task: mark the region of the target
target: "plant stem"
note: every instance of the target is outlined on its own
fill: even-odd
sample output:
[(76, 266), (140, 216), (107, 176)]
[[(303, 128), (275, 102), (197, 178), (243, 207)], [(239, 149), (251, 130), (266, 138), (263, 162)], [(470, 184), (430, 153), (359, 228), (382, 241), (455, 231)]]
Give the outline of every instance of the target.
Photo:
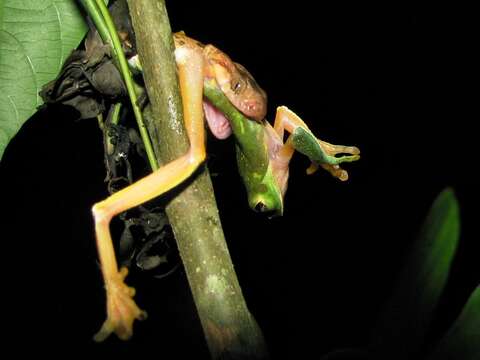
[[(221, 225), (210, 178), (206, 166), (202, 166), (193, 180), (189, 180), (179, 189), (174, 190), (175, 196), (167, 206), (166, 211), (174, 232), (190, 286), (212, 359), (267, 359), (268, 355), (261, 331), (247, 307), (231, 261)], [(145, 82), (151, 105), (154, 130), (151, 134), (157, 156), (166, 163), (184, 154), (188, 149), (188, 140), (184, 129), (181, 102), (179, 92), (170, 26), (164, 1), (138, 0), (127, 0), (136, 36), (138, 51), (144, 71)], [(157, 135), (161, 133), (161, 142)]]
[(153, 171), (159, 168), (148, 133), (143, 118), (142, 112), (138, 104), (138, 98), (135, 89), (135, 85), (130, 72), (127, 60), (123, 52), (121, 43), (108, 9), (103, 0), (79, 0), (93, 21), (103, 41), (111, 46), (113, 58), (123, 77), (140, 133), (150, 165)]
[(120, 103), (115, 103), (113, 106), (113, 108), (111, 118), (111, 123), (117, 126), (120, 118), (120, 113), (122, 108), (122, 104)]
[(79, 0), (80, 2), (87, 12), (91, 19), (94, 23), (97, 30), (104, 43), (109, 44), (113, 50), (113, 42), (110, 36), (108, 29), (99, 9), (95, 1), (96, 0)]

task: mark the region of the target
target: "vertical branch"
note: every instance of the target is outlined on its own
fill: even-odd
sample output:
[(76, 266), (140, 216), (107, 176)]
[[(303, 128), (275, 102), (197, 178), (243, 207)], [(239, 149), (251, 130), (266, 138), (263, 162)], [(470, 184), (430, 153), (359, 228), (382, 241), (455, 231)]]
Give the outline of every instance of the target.
[[(177, 194), (167, 207), (167, 213), (175, 234), (179, 249), (208, 346), (213, 359), (267, 359), (268, 355), (262, 334), (255, 320), (248, 310), (237, 279), (224, 237), (207, 167), (202, 167), (192, 181), (188, 181), (188, 186), (181, 186), (181, 190), (176, 190)], [(151, 135), (157, 157), (165, 163), (185, 153), (188, 148), (188, 141), (183, 125), (181, 102), (178, 87), (170, 26), (164, 1), (138, 0), (128, 0), (133, 26), (135, 31), (139, 54), (144, 71), (145, 82), (151, 105), (151, 115), (154, 121), (148, 128), (154, 127), (154, 131)]]

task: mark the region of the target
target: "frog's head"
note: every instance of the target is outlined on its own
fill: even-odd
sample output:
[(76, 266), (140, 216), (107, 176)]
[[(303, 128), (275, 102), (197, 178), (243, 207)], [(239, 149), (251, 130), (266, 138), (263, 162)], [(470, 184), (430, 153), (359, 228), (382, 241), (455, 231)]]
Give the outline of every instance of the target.
[(247, 188), (249, 207), (254, 211), (266, 214), (268, 217), (281, 216), (283, 213), (283, 197), (275, 183), (270, 179), (264, 182), (255, 184), (245, 182), (246, 190)]
[(275, 168), (269, 160), (263, 156), (264, 152), (260, 151), (254, 156), (250, 153), (246, 147), (242, 147), (243, 144), (238, 144), (236, 150), (238, 168), (247, 192), (249, 206), (253, 211), (264, 213), (270, 216), (278, 216), (283, 214), (283, 198), (286, 188), (279, 183), (279, 180), (275, 173)]
[(260, 87), (250, 73), (241, 65), (232, 61), (225, 53), (211, 45), (207, 45), (204, 50), (207, 56), (212, 74), (221, 90), (233, 105), (248, 118), (258, 121), (262, 121), (265, 117), (267, 109), (267, 97), (265, 92)]

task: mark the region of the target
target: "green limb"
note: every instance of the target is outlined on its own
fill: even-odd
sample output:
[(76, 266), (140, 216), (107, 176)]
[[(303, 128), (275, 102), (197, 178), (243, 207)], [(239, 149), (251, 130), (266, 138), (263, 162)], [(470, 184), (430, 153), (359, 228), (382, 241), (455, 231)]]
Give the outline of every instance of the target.
[[(356, 147), (350, 147), (338, 145), (333, 145), (319, 141), (311, 132), (301, 127), (297, 127), (292, 134), (292, 144), (295, 149), (309, 158), (313, 162), (320, 165), (324, 164), (333, 165), (337, 165), (346, 162), (352, 162), (357, 160), (360, 158), (359, 151)], [(343, 154), (349, 154), (347, 155), (335, 156), (338, 154)]]
[(340, 168), (339, 164), (346, 162), (352, 162), (358, 160), (360, 157), (360, 152), (358, 148), (350, 146), (335, 145), (319, 140), (307, 129), (298, 126), (293, 132), (289, 141), (296, 150), (305, 155), (311, 160), (312, 164), (307, 170), (307, 174), (313, 174), (318, 168), (320, 166), (332, 174), (331, 175), (343, 181), (348, 180), (348, 172)]

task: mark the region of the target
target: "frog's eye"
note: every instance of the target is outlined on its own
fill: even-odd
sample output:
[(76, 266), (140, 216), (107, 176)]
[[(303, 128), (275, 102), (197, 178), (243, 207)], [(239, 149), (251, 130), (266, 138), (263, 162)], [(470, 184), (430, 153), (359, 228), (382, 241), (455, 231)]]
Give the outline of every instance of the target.
[(236, 93), (239, 93), (242, 88), (242, 85), (240, 81), (235, 81), (237, 82), (232, 82), (231, 87), (232, 91)]

